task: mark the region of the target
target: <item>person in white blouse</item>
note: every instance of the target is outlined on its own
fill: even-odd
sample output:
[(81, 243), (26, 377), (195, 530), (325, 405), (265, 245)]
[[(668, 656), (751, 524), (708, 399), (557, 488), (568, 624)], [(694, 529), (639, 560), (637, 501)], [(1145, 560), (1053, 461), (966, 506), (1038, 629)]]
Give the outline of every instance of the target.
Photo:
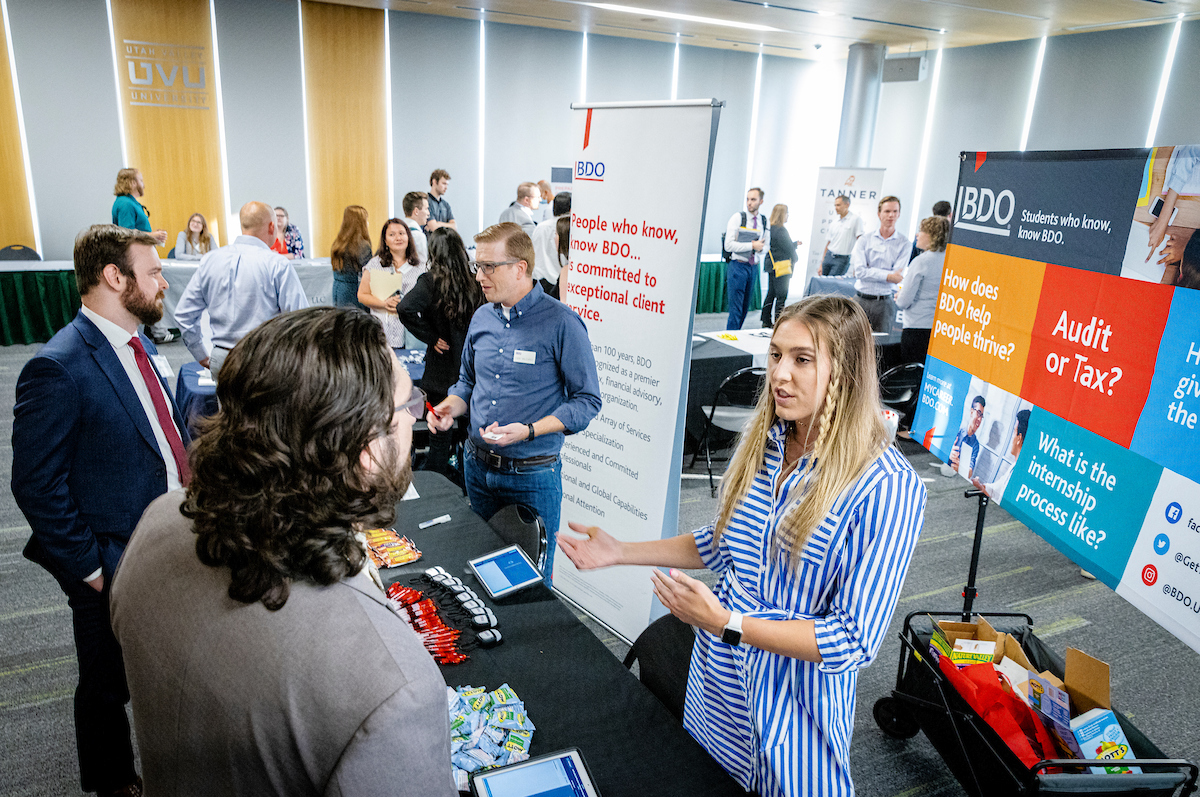
[[(415, 284), (419, 276), (427, 270), (420, 262), (414, 236), (405, 221), (393, 218), (388, 220), (381, 230), (379, 246), (374, 257), (364, 267), (358, 291), (358, 301), (367, 307), (382, 322), (390, 347), (397, 349), (406, 347), (406, 331), (397, 314), (397, 309), (403, 297)], [(401, 286), (385, 298), (381, 298), (372, 291), (371, 274), (401, 274)]]
[(837, 215), (829, 224), (828, 239), (822, 258), (822, 276), (843, 276), (849, 268), (850, 256), (856, 242), (863, 232), (863, 223), (859, 216), (850, 212), (851, 199), (843, 195), (836, 198), (834, 202), (834, 208)]

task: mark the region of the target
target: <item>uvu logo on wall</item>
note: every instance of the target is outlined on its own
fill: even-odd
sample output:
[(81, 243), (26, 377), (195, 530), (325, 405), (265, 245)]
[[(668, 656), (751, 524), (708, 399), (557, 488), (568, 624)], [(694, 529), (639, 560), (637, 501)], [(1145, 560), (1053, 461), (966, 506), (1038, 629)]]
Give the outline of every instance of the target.
[(129, 105), (207, 110), (209, 98), (207, 87), (207, 59), (206, 48), (201, 46), (166, 44), (127, 40), (123, 40)]

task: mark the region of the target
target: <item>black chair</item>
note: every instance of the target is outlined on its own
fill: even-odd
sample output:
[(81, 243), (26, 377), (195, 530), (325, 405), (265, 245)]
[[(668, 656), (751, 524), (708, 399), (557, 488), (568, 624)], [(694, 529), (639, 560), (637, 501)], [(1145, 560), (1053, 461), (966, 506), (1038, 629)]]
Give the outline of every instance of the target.
[(14, 244), (0, 249), (0, 261), (39, 261), (42, 259), (35, 249), (18, 244)]
[(539, 571), (544, 574), (548, 544), (545, 524), (535, 509), (523, 504), (512, 504), (501, 509), (486, 522), (508, 545), (517, 544), (533, 560)]
[(693, 628), (670, 613), (652, 622), (637, 638), (624, 660), (625, 668), (631, 668), (635, 660), (639, 663), (639, 679), (664, 705), (682, 723), (691, 654), (695, 637)]
[(711, 494), (715, 497), (716, 489), (713, 477), (711, 448), (714, 430), (724, 438), (726, 443), (738, 433), (754, 413), (766, 369), (761, 367), (748, 367), (739, 370), (722, 381), (715, 393), (712, 405), (701, 407), (706, 416), (704, 429), (688, 468), (692, 468), (702, 446), (704, 450)]
[(880, 377), (881, 402), (887, 407), (901, 414), (900, 429), (906, 430), (910, 428), (920, 392), (923, 376), (923, 363), (906, 363), (891, 368)]

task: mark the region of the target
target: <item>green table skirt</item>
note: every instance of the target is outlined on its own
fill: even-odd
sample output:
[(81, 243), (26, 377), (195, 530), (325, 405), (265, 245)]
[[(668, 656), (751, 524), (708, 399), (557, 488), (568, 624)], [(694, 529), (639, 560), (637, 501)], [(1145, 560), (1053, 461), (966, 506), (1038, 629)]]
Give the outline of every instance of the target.
[(73, 270), (56, 271), (30, 271), (0, 272), (0, 345), (45, 343), (60, 329), (66, 325), (76, 316), (81, 304)]
[[(726, 262), (719, 259), (714, 261), (701, 261), (699, 268), (699, 278), (695, 313), (728, 313), (728, 299), (726, 285)], [(749, 311), (762, 310), (761, 280), (762, 272), (760, 268), (755, 270), (754, 280), (751, 292)]]

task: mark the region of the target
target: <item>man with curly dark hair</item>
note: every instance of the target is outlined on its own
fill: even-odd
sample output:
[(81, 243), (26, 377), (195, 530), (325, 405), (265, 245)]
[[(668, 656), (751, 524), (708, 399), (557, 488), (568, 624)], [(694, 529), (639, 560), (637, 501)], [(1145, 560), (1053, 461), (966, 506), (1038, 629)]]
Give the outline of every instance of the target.
[(122, 643), (147, 793), (177, 795), (223, 793), (297, 795), (452, 795), (445, 681), (411, 629), (393, 613), (365, 555), (357, 532), (393, 522), (396, 504), (411, 480), (412, 427), (426, 400), (394, 358), (378, 320), (353, 309), (316, 307), (276, 316), (246, 336), (230, 351), (217, 386), (221, 410), (205, 427), (190, 452), (193, 476), (187, 490), (171, 492), (147, 508), (111, 588), (113, 628)]

